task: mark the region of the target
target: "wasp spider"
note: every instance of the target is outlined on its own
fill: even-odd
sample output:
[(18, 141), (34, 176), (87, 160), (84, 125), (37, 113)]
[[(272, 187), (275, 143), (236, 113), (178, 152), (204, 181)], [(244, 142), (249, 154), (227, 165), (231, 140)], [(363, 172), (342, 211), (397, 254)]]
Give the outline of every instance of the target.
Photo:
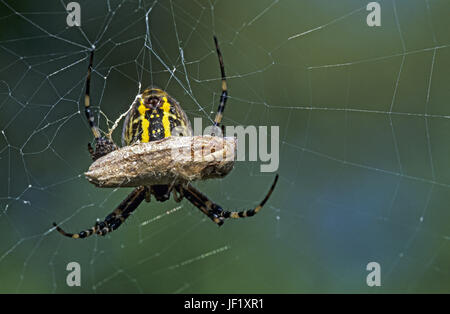
[[(76, 233), (67, 233), (55, 223), (53, 224), (62, 235), (73, 238), (85, 238), (94, 234), (103, 236), (112, 231), (116, 230), (133, 212), (144, 200), (148, 202), (153, 194), (157, 201), (163, 202), (169, 200), (171, 193), (178, 202), (185, 198), (197, 207), (217, 225), (222, 225), (225, 219), (234, 218), (250, 217), (259, 212), (270, 196), (274, 189), (278, 179), (277, 174), (274, 181), (265, 197), (255, 208), (239, 211), (228, 211), (210, 200), (193, 186), (189, 183), (183, 184), (140, 186), (136, 188), (120, 203), (118, 207), (101, 222), (96, 222), (92, 228)], [(177, 128), (177, 135), (186, 136), (192, 136), (193, 131), (186, 114), (177, 101), (165, 91), (156, 87), (150, 87), (137, 97), (125, 119), (122, 134), (122, 146), (127, 146), (139, 142), (147, 142), (159, 140), (172, 136), (172, 131)], [(102, 136), (98, 127), (95, 122), (94, 116), (90, 104), (90, 84), (94, 53), (91, 51), (86, 82), (85, 105), (85, 114), (95, 139), (95, 149), (88, 143), (88, 149), (93, 161), (119, 148), (109, 136)], [(227, 98), (227, 85), (225, 71), (222, 57), (216, 36), (214, 40), (219, 62), (222, 80), (220, 101), (214, 122), (214, 127), (220, 127)]]

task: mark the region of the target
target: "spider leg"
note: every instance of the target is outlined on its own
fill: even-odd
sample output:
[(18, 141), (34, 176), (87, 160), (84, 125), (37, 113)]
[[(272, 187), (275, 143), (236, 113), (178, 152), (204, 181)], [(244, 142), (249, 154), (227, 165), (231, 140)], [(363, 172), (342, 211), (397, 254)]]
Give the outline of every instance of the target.
[(253, 216), (259, 212), (265, 204), (271, 195), (273, 191), (274, 190), (278, 180), (278, 174), (277, 174), (268, 192), (265, 197), (260, 203), (259, 205), (252, 209), (249, 209), (241, 211), (223, 211), (223, 217), (226, 218), (238, 218), (249, 217)]
[(90, 59), (89, 63), (87, 76), (86, 80), (85, 97), (84, 101), (85, 105), (85, 114), (90, 127), (93, 134), (95, 138), (95, 151), (89, 142), (88, 146), (88, 150), (91, 156), (94, 161), (99, 158), (107, 154), (112, 151), (117, 149), (117, 147), (112, 140), (104, 136), (101, 136), (100, 131), (98, 127), (95, 122), (95, 118), (90, 105), (90, 85), (92, 69), (94, 53), (93, 49), (90, 55)]
[(140, 204), (145, 198), (147, 191), (146, 187), (141, 186), (137, 188), (131, 193), (127, 197), (124, 201), (122, 201), (118, 207), (101, 222), (96, 222), (94, 227), (85, 230), (74, 234), (66, 232), (55, 223), (53, 224), (58, 232), (67, 237), (76, 239), (81, 238), (85, 238), (94, 234), (102, 235), (103, 236), (112, 231), (116, 230), (131, 214)]
[(91, 129), (95, 138), (99, 138), (100, 136), (100, 132), (95, 122), (95, 118), (91, 109), (90, 104), (90, 85), (92, 69), (94, 53), (94, 50), (92, 50), (90, 56), (87, 76), (86, 80), (85, 97), (84, 104), (85, 102), (85, 114)]
[(200, 209), (203, 213), (219, 226), (223, 224), (224, 219), (220, 214), (220, 213), (212, 208), (214, 205), (208, 198), (199, 191), (192, 186), (193, 185), (188, 184), (188, 185), (184, 187), (180, 185), (176, 187), (178, 191), (182, 195), (195, 206)]
[[(170, 194), (172, 193), (174, 196), (175, 201), (178, 202), (177, 199), (178, 196), (175, 193), (174, 187), (176, 182), (177, 182), (176, 178), (175, 178), (168, 187), (167, 191), (164, 196), (165, 197), (168, 199), (170, 198)], [(174, 192), (173, 194), (172, 192), (173, 190)]]
[(189, 184), (185, 187), (179, 186), (179, 188), (187, 199), (198, 208), (219, 226), (223, 224), (224, 220), (230, 218), (240, 218), (249, 217), (253, 216), (259, 212), (265, 204), (274, 190), (278, 180), (278, 176), (277, 174), (269, 191), (259, 205), (254, 208), (240, 211), (233, 211), (223, 210), (221, 206), (210, 201), (206, 196)]
[(175, 189), (172, 190), (173, 197), (176, 203), (177, 201), (177, 203), (181, 202), (184, 197), (183, 192), (183, 190), (182, 189), (178, 189), (176, 186)]
[(214, 122), (214, 126), (216, 127), (220, 126), (221, 121), (223, 116), (223, 112), (225, 108), (226, 102), (228, 98), (228, 94), (226, 78), (225, 72), (222, 55), (220, 51), (218, 41), (216, 37), (217, 36), (214, 36), (214, 40), (218, 57), (221, 73), (222, 83), (221, 87), (222, 91), (221, 93), (219, 106), (216, 114)]

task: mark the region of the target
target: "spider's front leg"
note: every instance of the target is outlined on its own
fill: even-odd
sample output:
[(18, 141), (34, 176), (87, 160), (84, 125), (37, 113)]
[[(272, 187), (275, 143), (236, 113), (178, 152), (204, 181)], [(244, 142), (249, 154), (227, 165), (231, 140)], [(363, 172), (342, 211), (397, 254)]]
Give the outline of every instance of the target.
[(86, 79), (85, 96), (84, 102), (85, 104), (85, 115), (95, 139), (95, 150), (89, 142), (88, 146), (88, 150), (91, 156), (94, 161), (99, 158), (117, 149), (117, 147), (111, 139), (107, 137), (101, 135), (100, 131), (98, 127), (95, 122), (95, 118), (92, 109), (90, 105), (90, 85), (92, 69), (94, 53), (94, 51), (91, 51), (89, 61), (88, 71)]

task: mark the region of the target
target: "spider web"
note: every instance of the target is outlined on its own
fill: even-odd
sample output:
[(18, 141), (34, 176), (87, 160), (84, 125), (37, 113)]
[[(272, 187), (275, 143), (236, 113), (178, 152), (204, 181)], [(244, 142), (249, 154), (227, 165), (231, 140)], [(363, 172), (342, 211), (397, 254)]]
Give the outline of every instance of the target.
[[(66, 1), (0, 1), (0, 236), (0, 292), (155, 292), (159, 293), (320, 292), (449, 292), (450, 117), (448, 83), (450, 79), (450, 38), (447, 20), (450, 4), (445, 0), (380, 1), (382, 27), (367, 27), (366, 1), (211, 1), (131, 1), (81, 2), (81, 27), (67, 27)], [(224, 118), (225, 125), (280, 126), (280, 180), (276, 190), (261, 214), (251, 219), (228, 221), (219, 229), (188, 202), (143, 203), (121, 228), (105, 237), (92, 237), (83, 241), (64, 238), (50, 226), (54, 220), (73, 233), (91, 226), (111, 212), (132, 189), (99, 189), (89, 184), (83, 175), (91, 162), (85, 145), (93, 139), (83, 112), (84, 87), (90, 49), (95, 48), (91, 101), (100, 127), (105, 133), (132, 102), (136, 94), (151, 84), (164, 88), (180, 102), (190, 118), (201, 117), (205, 126), (213, 120), (220, 95), (220, 75), (212, 34), (218, 35), (226, 68), (230, 95)], [(253, 207), (265, 195), (274, 174), (259, 172), (260, 162), (238, 162), (229, 177), (195, 184), (198, 188), (226, 209)], [(376, 261), (381, 265), (382, 287), (370, 288), (366, 285), (366, 264)], [(66, 286), (67, 263), (78, 262), (81, 266), (81, 287)], [(120, 131), (113, 134), (116, 143), (120, 143)]]

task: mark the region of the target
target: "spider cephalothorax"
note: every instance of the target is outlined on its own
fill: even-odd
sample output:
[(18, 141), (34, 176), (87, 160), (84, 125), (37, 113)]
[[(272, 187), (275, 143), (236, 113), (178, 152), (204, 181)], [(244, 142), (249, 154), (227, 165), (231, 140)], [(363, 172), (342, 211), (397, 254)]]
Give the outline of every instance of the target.
[[(178, 203), (183, 197), (188, 200), (218, 225), (222, 225), (226, 218), (238, 218), (254, 216), (259, 211), (268, 199), (275, 187), (279, 175), (277, 175), (269, 191), (261, 203), (256, 208), (240, 211), (228, 211), (211, 201), (188, 182), (180, 182), (175, 180), (170, 184), (145, 185), (136, 187), (118, 207), (101, 222), (97, 222), (93, 227), (75, 234), (67, 233), (54, 223), (57, 230), (63, 235), (74, 238), (84, 238), (93, 234), (104, 235), (118, 228), (144, 200), (150, 201), (152, 194), (157, 201), (167, 201), (171, 194)], [(177, 101), (162, 89), (155, 87), (150, 87), (136, 97), (125, 119), (122, 134), (122, 146), (128, 146), (143, 143), (157, 141), (173, 136), (191, 136), (193, 132), (186, 114)], [(94, 161), (118, 149), (112, 140), (110, 136), (102, 136), (95, 121), (90, 105), (90, 83), (94, 52), (90, 53), (90, 59), (86, 81), (85, 112), (88, 122), (95, 138), (95, 149), (88, 143), (88, 149)], [(222, 57), (216, 37), (214, 37), (222, 78), (222, 89), (220, 102), (214, 122), (214, 127), (219, 127), (221, 122), (227, 98), (227, 88), (225, 72)]]
[(177, 129), (177, 135), (184, 136), (188, 136), (192, 135), (192, 131), (190, 123), (185, 113), (175, 99), (159, 88), (153, 87), (145, 90), (142, 94), (137, 96), (135, 101), (125, 120), (122, 135), (122, 145), (130, 145), (137, 142), (146, 142), (158, 140), (167, 137), (172, 136), (173, 130)]

